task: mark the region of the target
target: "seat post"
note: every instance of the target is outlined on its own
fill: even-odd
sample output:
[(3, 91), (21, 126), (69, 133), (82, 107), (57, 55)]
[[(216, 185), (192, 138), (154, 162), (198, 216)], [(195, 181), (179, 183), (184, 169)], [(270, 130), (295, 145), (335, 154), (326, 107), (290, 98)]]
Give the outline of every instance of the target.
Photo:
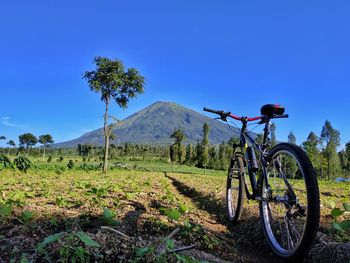
[(266, 145), (267, 141), (267, 138), (269, 134), (270, 120), (270, 116), (267, 116), (265, 125), (264, 130), (263, 142), (261, 143), (264, 145)]

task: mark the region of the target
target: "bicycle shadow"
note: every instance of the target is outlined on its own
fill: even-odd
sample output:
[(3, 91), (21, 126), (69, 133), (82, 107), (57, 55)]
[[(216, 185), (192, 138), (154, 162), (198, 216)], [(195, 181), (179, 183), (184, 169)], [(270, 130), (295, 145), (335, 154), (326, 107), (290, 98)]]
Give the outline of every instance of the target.
[(241, 255), (244, 262), (256, 262), (256, 258), (260, 258), (260, 262), (279, 262), (272, 254), (264, 240), (263, 232), (260, 223), (260, 218), (258, 212), (258, 207), (247, 205), (243, 211), (242, 218), (238, 224), (233, 225), (226, 219), (225, 200), (212, 194), (203, 193), (188, 185), (180, 181), (176, 178), (167, 174), (164, 176), (170, 180), (179, 193), (191, 199), (197, 207), (197, 208), (205, 211), (212, 215), (218, 224), (223, 224), (227, 229), (226, 238), (232, 240), (239, 254)]
[(196, 190), (195, 188), (189, 186), (173, 177), (170, 176), (165, 173), (165, 177), (169, 179), (175, 187), (179, 193), (187, 197), (192, 199), (192, 200), (196, 205), (199, 209), (206, 211), (215, 217), (215, 220), (219, 223), (226, 225), (229, 224), (225, 217), (225, 205), (220, 198), (216, 198), (216, 197), (209, 194), (205, 194)]

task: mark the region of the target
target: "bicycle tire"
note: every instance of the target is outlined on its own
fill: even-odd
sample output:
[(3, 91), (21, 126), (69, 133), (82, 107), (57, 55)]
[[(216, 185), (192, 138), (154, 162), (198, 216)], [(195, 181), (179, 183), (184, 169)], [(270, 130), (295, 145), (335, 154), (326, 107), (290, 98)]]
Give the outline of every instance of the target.
[[(290, 262), (302, 262), (309, 251), (316, 237), (319, 226), (320, 214), (320, 203), (319, 190), (315, 171), (306, 153), (299, 147), (295, 145), (287, 143), (281, 143), (272, 148), (268, 154), (267, 161), (270, 167), (279, 166), (279, 173), (287, 174), (287, 169), (293, 170), (291, 161), (293, 157), (299, 167), (294, 173), (296, 178), (291, 178), (285, 182), (282, 175), (278, 175), (283, 179), (278, 179), (278, 185), (286, 184), (286, 190), (283, 197), (279, 197), (281, 201), (276, 201), (278, 195), (277, 186), (272, 187), (272, 177), (268, 178), (269, 190), (268, 192), (265, 183), (264, 179), (260, 188), (262, 199), (259, 206), (263, 229), (268, 244), (274, 253), (278, 257)], [(273, 211), (279, 204), (289, 210), (282, 219), (277, 215), (274, 219), (272, 216)], [(282, 155), (282, 153), (286, 154), (284, 161), (285, 170), (283, 173), (283, 160), (276, 156)], [(279, 222), (280, 231), (272, 229), (274, 227), (278, 228), (278, 220), (282, 222)], [(293, 202), (293, 207), (298, 212), (291, 213)], [(289, 192), (289, 187), (293, 189), (293, 195)], [(283, 234), (283, 220), (286, 233)], [(305, 201), (308, 203), (303, 207)], [(301, 179), (296, 177), (301, 175)], [(277, 241), (282, 239), (282, 243)], [(294, 183), (293, 187), (290, 182)], [(301, 189), (304, 185), (305, 189)], [(295, 192), (299, 193), (296, 196)], [(271, 190), (273, 188), (277, 189)]]
[(226, 212), (227, 220), (232, 224), (236, 224), (240, 218), (243, 210), (244, 195), (245, 191), (244, 184), (244, 177), (245, 169), (243, 160), (241, 156), (237, 156), (233, 158), (232, 157), (228, 171), (226, 189)]

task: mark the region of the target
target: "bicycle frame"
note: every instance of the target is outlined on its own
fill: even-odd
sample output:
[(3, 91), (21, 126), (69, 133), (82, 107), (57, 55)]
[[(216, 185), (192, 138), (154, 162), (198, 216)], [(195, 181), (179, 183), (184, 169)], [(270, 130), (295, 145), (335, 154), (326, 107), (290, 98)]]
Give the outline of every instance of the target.
[[(265, 167), (267, 163), (266, 159), (267, 155), (266, 149), (267, 147), (267, 140), (270, 130), (269, 128), (270, 124), (270, 118), (267, 117), (264, 121), (265, 123), (264, 131), (263, 140), (262, 144), (258, 144), (251, 136), (247, 130), (247, 125), (248, 121), (246, 117), (241, 119), (242, 125), (240, 136), (240, 145), (234, 145), (234, 154), (236, 154), (236, 148), (241, 148), (241, 152), (243, 156), (248, 169), (248, 173), (251, 185), (252, 190), (252, 194), (249, 193), (247, 184), (244, 179), (245, 184), (245, 188), (247, 197), (249, 199), (261, 200), (261, 193), (259, 193), (259, 187), (261, 180), (265, 180), (266, 185), (268, 185), (268, 180)], [(262, 174), (257, 183), (256, 178), (256, 174), (252, 170), (249, 162), (252, 160), (248, 160), (248, 165), (246, 160), (249, 159), (247, 155), (247, 147), (248, 149), (247, 140), (253, 147), (253, 152), (255, 156), (255, 152), (254, 149), (258, 150), (260, 155), (260, 165), (262, 169)]]
[[(266, 153), (267, 145), (267, 139), (269, 134), (270, 120), (277, 118), (288, 118), (288, 114), (284, 114), (284, 108), (281, 109), (280, 105), (266, 105), (262, 107), (261, 113), (264, 115), (253, 117), (240, 117), (229, 112), (220, 111), (207, 108), (204, 107), (203, 110), (209, 112), (214, 113), (219, 115), (221, 120), (227, 121), (227, 116), (235, 120), (241, 121), (242, 125), (240, 137), (240, 145), (233, 145), (234, 151), (234, 156), (236, 153), (236, 148), (239, 147), (241, 148), (242, 154), (246, 155), (246, 151), (248, 148), (247, 141), (249, 141), (252, 146), (259, 151), (260, 155), (261, 164), (262, 170), (262, 176), (260, 177), (258, 182), (256, 182), (256, 176), (255, 174), (249, 165), (249, 161), (247, 166), (251, 183), (253, 194), (250, 196), (246, 182), (245, 185), (248, 200), (249, 199), (254, 199), (261, 200), (261, 193), (259, 193), (259, 186), (262, 179), (265, 180), (265, 185), (269, 186), (266, 172), (267, 160), (266, 162), (267, 152)], [(265, 124), (263, 139), (261, 146), (250, 136), (247, 130), (247, 123), (253, 121), (257, 121), (260, 120), (259, 124)], [(270, 107), (270, 111), (266, 109), (265, 111), (264, 109), (265, 106)], [(252, 154), (255, 155), (255, 152), (253, 148)], [(245, 161), (249, 158), (244, 158)]]

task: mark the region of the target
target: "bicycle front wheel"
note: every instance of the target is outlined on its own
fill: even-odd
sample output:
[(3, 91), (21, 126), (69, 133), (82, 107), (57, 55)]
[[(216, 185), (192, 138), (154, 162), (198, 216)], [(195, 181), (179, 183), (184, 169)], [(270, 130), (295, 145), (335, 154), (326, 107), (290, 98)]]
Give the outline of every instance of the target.
[(226, 196), (226, 212), (228, 221), (234, 224), (239, 220), (242, 213), (243, 208), (244, 190), (244, 173), (245, 169), (242, 157), (238, 156), (231, 159), (230, 167), (229, 167), (227, 179)]
[(266, 168), (266, 172), (267, 180), (263, 180), (261, 187), (261, 192), (262, 200), (260, 203), (260, 210), (263, 229), (269, 245), (277, 256), (289, 261), (297, 262), (302, 261), (308, 252), (315, 239), (319, 227), (320, 207), (319, 191), (315, 171), (307, 155), (298, 147), (294, 145), (286, 143), (282, 143), (275, 146), (269, 153), (267, 158), (268, 164)]

